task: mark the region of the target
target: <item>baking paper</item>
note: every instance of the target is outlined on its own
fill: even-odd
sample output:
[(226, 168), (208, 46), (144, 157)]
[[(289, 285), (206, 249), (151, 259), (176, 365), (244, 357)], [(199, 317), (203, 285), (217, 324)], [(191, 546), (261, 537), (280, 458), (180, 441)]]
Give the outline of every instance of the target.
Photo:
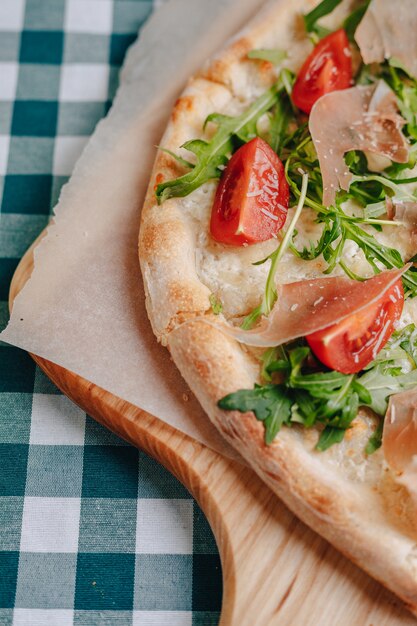
[(35, 267), (31, 278), (15, 300), (11, 320), (0, 339), (38, 355), (74, 372), (125, 400), (147, 411), (194, 438), (225, 454), (234, 454), (222, 440), (185, 384), (165, 349), (158, 345), (149, 325), (144, 306), (144, 296), (137, 255), (137, 240), (141, 207), (157, 145), (163, 132), (173, 103), (190, 75), (264, 4), (264, 0), (171, 0), (155, 12), (130, 50), (121, 75), (121, 84), (112, 108), (106, 119), (100, 122), (76, 166), (71, 180), (63, 189), (53, 223), (35, 251)]

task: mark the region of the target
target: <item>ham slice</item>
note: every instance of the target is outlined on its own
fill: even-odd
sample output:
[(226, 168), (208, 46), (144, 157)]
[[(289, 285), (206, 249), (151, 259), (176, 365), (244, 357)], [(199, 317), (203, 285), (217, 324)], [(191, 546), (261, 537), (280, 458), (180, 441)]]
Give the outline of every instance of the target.
[(310, 334), (339, 322), (352, 314), (356, 313), (374, 303), (397, 281), (410, 265), (403, 268), (385, 271), (363, 282), (356, 281), (345, 277), (336, 276), (311, 280), (306, 280), (278, 286), (278, 299), (268, 318), (264, 318), (258, 327), (248, 331), (226, 324), (221, 324), (221, 329), (241, 343), (252, 346), (265, 348), (279, 345)]
[(351, 150), (361, 150), (382, 155), (398, 163), (406, 163), (409, 159), (409, 144), (401, 131), (404, 121), (397, 111), (396, 95), (381, 81), (375, 85), (367, 86), (358, 86), (348, 89), (329, 93), (320, 98), (313, 107), (309, 121), (309, 127), (319, 161), (323, 179), (323, 205), (328, 206), (334, 204), (336, 193), (339, 188), (348, 190), (352, 177), (344, 160), (344, 154)]
[(387, 212), (390, 219), (397, 222), (401, 222), (410, 229), (410, 235), (415, 239), (417, 235), (417, 202), (409, 201), (391, 201)]
[(366, 12), (355, 33), (355, 39), (359, 47), (364, 63), (382, 62), (386, 59), (393, 58), (398, 59), (412, 76), (417, 77), (417, 14), (415, 0), (401, 0), (397, 2), (390, 0), (372, 0)]
[(400, 474), (397, 478), (398, 482), (407, 488), (413, 500), (417, 505), (417, 389), (412, 389), (394, 395), (390, 397), (384, 424), (382, 443), (384, 455), (387, 462), (392, 469)]

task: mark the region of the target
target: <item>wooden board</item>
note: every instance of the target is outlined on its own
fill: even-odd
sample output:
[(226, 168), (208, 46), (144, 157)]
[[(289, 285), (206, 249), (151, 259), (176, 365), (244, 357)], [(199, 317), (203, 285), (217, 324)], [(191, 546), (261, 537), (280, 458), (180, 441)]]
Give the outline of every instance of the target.
[[(417, 622), (393, 595), (359, 569), (297, 519), (260, 480), (250, 469), (223, 457), (144, 411), (120, 399), (73, 373), (34, 355), (34, 360), (57, 386), (86, 412), (118, 435), (144, 450), (162, 464), (182, 482), (197, 500), (208, 518), (217, 541), (222, 564), (224, 589), (220, 626), (411, 626)], [(10, 305), (30, 276), (33, 266), (33, 246), (19, 264), (13, 279), (10, 295)]]

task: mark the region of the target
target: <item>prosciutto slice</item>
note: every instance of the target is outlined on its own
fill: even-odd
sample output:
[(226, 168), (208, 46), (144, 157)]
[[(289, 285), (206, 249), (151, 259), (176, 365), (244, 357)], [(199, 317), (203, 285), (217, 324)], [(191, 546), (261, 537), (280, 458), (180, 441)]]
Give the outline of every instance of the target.
[(389, 218), (397, 222), (401, 222), (410, 229), (410, 230), (414, 240), (417, 235), (417, 202), (409, 201), (391, 201), (387, 213)]
[(344, 160), (344, 154), (351, 150), (361, 150), (382, 155), (398, 163), (406, 163), (409, 159), (409, 144), (401, 131), (404, 121), (397, 111), (396, 95), (381, 81), (375, 85), (367, 86), (358, 86), (348, 89), (329, 93), (320, 98), (313, 107), (309, 121), (309, 127), (319, 161), (323, 179), (323, 205), (328, 206), (334, 204), (336, 193), (339, 188), (348, 190), (352, 177)]
[(415, 0), (401, 0), (397, 2), (390, 0), (372, 0), (366, 12), (355, 33), (355, 39), (359, 47), (364, 63), (382, 62), (388, 58), (394, 58), (400, 61), (412, 76), (417, 77), (417, 13)]
[(408, 490), (416, 505), (417, 503), (417, 389), (413, 389), (390, 396), (387, 413), (385, 418), (382, 443), (385, 459), (393, 470), (400, 473), (397, 482), (404, 485)]
[(263, 319), (258, 327), (248, 331), (226, 324), (221, 325), (222, 330), (243, 344), (265, 348), (279, 345), (307, 335), (332, 325), (376, 302), (401, 276), (409, 265), (401, 269), (385, 271), (363, 282), (356, 281), (345, 277), (336, 276), (311, 280), (305, 280), (278, 286), (278, 299), (269, 316)]

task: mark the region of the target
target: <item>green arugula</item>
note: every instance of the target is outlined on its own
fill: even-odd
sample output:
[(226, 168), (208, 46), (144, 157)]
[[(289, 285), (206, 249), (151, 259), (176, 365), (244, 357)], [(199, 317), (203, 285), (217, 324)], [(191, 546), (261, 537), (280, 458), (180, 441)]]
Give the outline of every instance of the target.
[(254, 389), (250, 390), (243, 390), (234, 394), (230, 394), (219, 401), (218, 406), (225, 410), (238, 410), (242, 412), (246, 412), (253, 411), (257, 419), (264, 422), (265, 430), (265, 441), (267, 445), (271, 444), (284, 423), (288, 423), (291, 416), (291, 401), (285, 392), (285, 387), (280, 385), (271, 385), (263, 386), (255, 385)]
[(186, 160), (172, 151), (166, 148), (159, 146), (157, 146), (158, 149), (174, 158), (181, 166), (188, 169), (192, 169), (195, 165), (189, 161)]
[[(399, 358), (408, 359), (410, 363), (411, 368), (417, 368), (417, 330), (413, 324), (410, 324), (400, 331), (396, 331), (393, 335), (390, 343), (386, 349), (382, 353), (381, 358), (385, 358), (385, 363)], [(400, 357), (400, 350), (404, 351), (403, 352)]]
[(281, 346), (278, 347), (274, 347), (266, 350), (260, 358), (262, 366), (261, 369), (261, 378), (268, 382), (272, 381), (271, 373), (278, 371), (289, 371), (290, 365), (285, 349)]
[(247, 54), (248, 58), (250, 59), (267, 61), (275, 65), (279, 65), (287, 58), (287, 54), (284, 50), (276, 49), (254, 49)]
[(210, 293), (209, 300), (212, 310), (215, 315), (219, 315), (223, 310), (223, 306), (221, 302), (214, 293)]
[(382, 443), (383, 427), (385, 421), (381, 420), (380, 421), (372, 436), (370, 437), (366, 447), (365, 448), (365, 452), (368, 456), (372, 454), (381, 447)]
[(325, 451), (333, 445), (339, 443), (343, 440), (345, 433), (345, 429), (330, 426), (326, 426), (321, 433), (319, 441), (316, 446), (316, 449), (320, 451)]
[[(331, 32), (317, 24), (317, 21), (329, 14), (340, 4), (342, 0), (324, 0), (314, 8), (314, 9), (304, 16), (305, 25), (307, 32), (316, 35), (320, 38)], [(368, 7), (371, 0), (366, 0), (358, 6), (347, 16), (343, 22), (342, 27), (345, 30), (350, 41), (354, 42), (354, 34)]]
[[(330, 31), (317, 24), (318, 20), (330, 14), (340, 4), (342, 0), (324, 0), (311, 11), (304, 16), (304, 22), (307, 32), (316, 35), (320, 38), (330, 33)], [(354, 42), (354, 34), (360, 22), (365, 14), (371, 0), (366, 0), (354, 9), (345, 19), (342, 25), (350, 41)]]
[[(310, 241), (308, 247), (304, 246), (301, 250), (297, 248), (297, 234), (294, 221), (287, 230), (285, 239), (273, 254), (257, 263), (259, 264), (271, 259), (271, 264), (266, 283), (262, 302), (245, 318), (242, 327), (247, 330), (254, 325), (261, 315), (268, 315), (276, 299), (275, 277), (279, 261), (287, 248), (295, 255), (304, 260), (313, 260), (322, 255), (327, 264), (324, 274), (331, 274), (338, 265), (351, 279), (362, 280), (366, 278), (357, 275), (343, 260), (343, 251), (347, 241), (354, 241), (362, 251), (373, 271), (379, 273), (381, 265), (388, 269), (401, 268), (405, 264), (398, 251), (381, 243), (364, 228), (371, 227), (380, 231), (384, 225), (401, 226), (398, 222), (379, 218), (387, 211), (385, 201), (388, 196), (393, 196), (398, 200), (416, 200), (415, 196), (400, 186), (414, 181), (414, 178), (391, 178), (369, 172), (364, 154), (355, 150), (346, 155), (346, 162), (353, 174), (352, 183), (348, 192), (340, 191), (337, 195), (335, 206), (327, 208), (322, 203), (322, 175), (312, 139), (306, 124), (300, 126), (289, 134), (289, 122), (283, 123), (284, 114), (280, 110), (279, 117), (282, 128), (278, 144), (285, 164), (285, 173), (294, 199), (313, 209), (317, 214), (317, 222), (323, 225), (321, 236), (317, 242)], [(417, 272), (415, 268), (411, 268), (403, 274), (403, 282), (407, 298), (417, 296)], [(348, 215), (342, 208), (344, 202), (351, 199), (363, 209), (362, 216)], [(308, 173), (309, 180), (308, 189), (304, 194), (302, 187), (304, 172)], [(286, 120), (293, 119), (288, 107)], [(287, 236), (291, 230), (292, 235), (291, 240)]]
[[(317, 222), (323, 224), (323, 229), (319, 240), (315, 243), (311, 242), (301, 250), (296, 247), (296, 233), (289, 248), (295, 255), (305, 260), (312, 260), (322, 255), (328, 265), (324, 273), (331, 273), (338, 264), (351, 279), (364, 280), (352, 271), (342, 259), (344, 247), (348, 240), (354, 241), (363, 252), (366, 259), (376, 274), (380, 271), (378, 264), (388, 269), (403, 267), (404, 263), (398, 251), (382, 244), (371, 234), (365, 230), (363, 226), (371, 226), (380, 230), (384, 225), (399, 226), (398, 222), (379, 219), (373, 215), (380, 215), (387, 191), (394, 193), (396, 198), (403, 200), (416, 200), (415, 196), (399, 186), (414, 180), (410, 178), (393, 180), (387, 177), (370, 173), (361, 175), (354, 174), (349, 192), (338, 192), (336, 206), (327, 208), (322, 203), (322, 177), (310, 135), (305, 128), (303, 138), (294, 145), (287, 143), (288, 154), (285, 165), (286, 176), (294, 197), (299, 198), (301, 193), (300, 187), (302, 178), (300, 171), (308, 171), (310, 179), (309, 184), (309, 193), (303, 202), (317, 213)], [(374, 212), (364, 211), (362, 216), (347, 215), (341, 206), (348, 198), (364, 204), (370, 201)], [(402, 277), (407, 296), (417, 296), (417, 271), (411, 267)], [(362, 157), (350, 152), (347, 161), (354, 170), (363, 172), (364, 168)]]
[(322, 0), (314, 9), (304, 16), (304, 20), (306, 29), (308, 33), (315, 32), (319, 32), (321, 35), (321, 29), (317, 25), (317, 21), (323, 17), (329, 14), (340, 4), (342, 0)]
[(272, 148), (277, 154), (281, 154), (281, 152), (285, 142), (290, 124), (294, 116), (291, 100), (283, 94), (274, 107), (270, 115), (270, 124), (269, 133), (267, 138), (268, 142)]
[(417, 385), (417, 370), (413, 370), (406, 374), (395, 375), (396, 367), (394, 373), (390, 373), (394, 370), (387, 370), (385, 374), (383, 368), (377, 366), (370, 369), (361, 377), (360, 381), (367, 389), (371, 396), (371, 401), (368, 405), (374, 412), (381, 416), (385, 414), (387, 407), (389, 396), (412, 388)]
[(304, 207), (304, 202), (306, 197), (308, 184), (308, 175), (303, 175), (301, 190), (297, 207), (293, 217), (277, 249), (266, 258), (255, 264), (260, 264), (270, 260), (271, 262), (266, 282), (263, 299), (260, 305), (253, 310), (251, 314), (246, 317), (241, 327), (247, 329), (251, 328), (262, 315), (268, 316), (273, 307), (277, 298), (277, 294), (275, 284), (275, 277), (279, 264), (291, 241), (296, 224)]
[(359, 6), (349, 14), (343, 23), (343, 27), (350, 41), (354, 42), (354, 36), (355, 32), (365, 13), (371, 0), (367, 0)]
[[(286, 250), (307, 261), (322, 255), (327, 264), (326, 273), (331, 273), (338, 264), (351, 279), (364, 280), (348, 267), (343, 259), (343, 251), (347, 241), (355, 242), (376, 274), (382, 268), (401, 268), (404, 264), (398, 251), (382, 244), (371, 234), (372, 230), (381, 231), (384, 225), (396, 225), (392, 221), (380, 218), (386, 213), (387, 199), (416, 201), (417, 194), (411, 193), (401, 186), (417, 181), (417, 177), (407, 176), (406, 171), (417, 164), (417, 82), (394, 59), (377, 69), (362, 65), (358, 81), (367, 85), (381, 76), (398, 96), (401, 113), (406, 120), (405, 133), (410, 143), (410, 161), (406, 164), (393, 164), (380, 175), (369, 171), (365, 154), (355, 150), (344, 156), (353, 178), (349, 191), (338, 191), (334, 207), (324, 207), (322, 200), (323, 181), (318, 160), (308, 128), (292, 105), (291, 94), (294, 77), (286, 68), (281, 71), (279, 80), (238, 117), (231, 117), (215, 113), (208, 116), (204, 125), (213, 124), (218, 126), (210, 140), (195, 139), (180, 146), (195, 155), (194, 163), (166, 150), (183, 167), (189, 170), (182, 176), (158, 185), (156, 193), (159, 204), (168, 198), (186, 196), (209, 180), (219, 178), (230, 157), (239, 146), (258, 135), (258, 122), (265, 113), (269, 119), (269, 130), (262, 134), (283, 160), (293, 202), (297, 202), (295, 215), (275, 251), (257, 263), (271, 262), (262, 303), (244, 320), (243, 328), (250, 328), (261, 316), (269, 314), (277, 298), (275, 279), (279, 263)], [(368, 407), (382, 418), (386, 412), (389, 396), (417, 385), (417, 330), (412, 324), (398, 333), (394, 333), (389, 343), (363, 372), (350, 376), (330, 371), (317, 371), (320, 367), (302, 341), (266, 351), (261, 360), (263, 385), (257, 385), (251, 390), (241, 390), (220, 400), (219, 407), (225, 410), (252, 411), (265, 426), (265, 442), (270, 445), (283, 425), (302, 424), (306, 429), (319, 424), (321, 432), (317, 448), (323, 450), (340, 441), (356, 416), (359, 406)], [(297, 243), (296, 222), (304, 205), (313, 209), (322, 228), (320, 238), (299, 250)], [(304, 17), (306, 29), (315, 40), (328, 33), (316, 23), (340, 4), (341, 0), (324, 0)], [(365, 0), (342, 23), (351, 41), (369, 3)], [(266, 60), (276, 65), (281, 64), (286, 55), (280, 50), (253, 50), (248, 56), (252, 59)], [(417, 296), (417, 269), (411, 268), (402, 276), (407, 296)], [(368, 455), (376, 450), (381, 442), (383, 419), (365, 448)], [(348, 215), (343, 209), (343, 203), (352, 199), (358, 208), (355, 215)], [(212, 294), (210, 301), (214, 314), (221, 313), (221, 303)]]
[[(252, 411), (259, 420), (263, 421), (265, 428), (265, 443), (270, 444), (284, 424), (288, 426), (297, 423), (309, 428), (319, 424), (323, 427), (316, 448), (322, 451), (341, 441), (357, 415), (360, 406), (369, 407), (382, 419), (386, 413), (389, 396), (411, 388), (417, 385), (417, 367), (414, 359), (417, 354), (417, 330), (413, 324), (395, 333), (377, 359), (363, 372), (353, 375), (347, 375), (334, 371), (317, 371), (318, 363), (313, 359), (310, 349), (305, 345), (282, 346), (268, 350), (262, 357), (263, 365), (262, 372), (267, 384), (257, 385), (251, 390), (240, 390), (221, 399), (217, 405), (223, 410)], [(379, 447), (383, 426), (379, 426), (371, 438), (366, 450), (369, 455)], [(404, 372), (404, 362), (408, 363), (409, 371)], [(279, 380), (275, 384), (271, 382), (275, 375)]]
[(181, 147), (193, 153), (197, 158), (196, 163), (190, 171), (175, 179), (167, 181), (158, 185), (156, 191), (156, 196), (159, 204), (171, 197), (183, 197), (188, 195), (207, 181), (220, 177), (222, 170), (227, 164), (230, 157), (234, 150), (236, 140), (245, 143), (257, 135), (257, 123), (261, 116), (270, 110), (278, 101), (283, 89), (282, 82), (279, 81), (264, 93), (245, 111), (237, 117), (231, 117), (214, 113), (207, 117), (204, 127), (209, 123), (217, 124), (217, 129), (210, 142), (199, 139), (192, 140), (185, 143)]

